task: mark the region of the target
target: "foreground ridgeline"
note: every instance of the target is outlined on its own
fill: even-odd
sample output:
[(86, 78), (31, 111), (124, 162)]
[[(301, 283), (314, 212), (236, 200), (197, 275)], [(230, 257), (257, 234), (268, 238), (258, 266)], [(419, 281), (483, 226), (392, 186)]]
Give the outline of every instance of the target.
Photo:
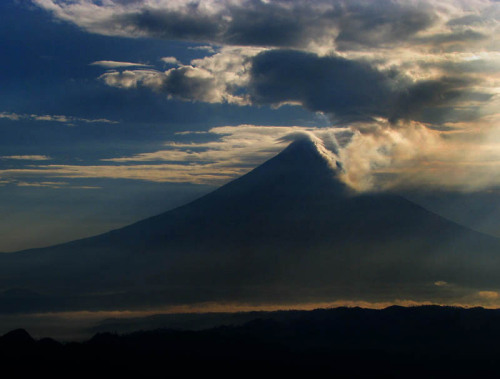
[(3, 373), (9, 373), (5, 377), (25, 377), (29, 374), (47, 374), (51, 377), (158, 377), (208, 375), (218, 377), (267, 377), (271, 375), (310, 375), (327, 374), (331, 377), (480, 377), (486, 375), (500, 375), (500, 310), (472, 309), (432, 306), (414, 308), (390, 307), (383, 310), (373, 310), (357, 308), (343, 308), (309, 311), (269, 312), (268, 317), (257, 319), (240, 326), (223, 326), (200, 331), (161, 330), (136, 332), (124, 335), (102, 333), (83, 343), (60, 343), (50, 339), (34, 340), (26, 331), (19, 329), (0, 337), (0, 353)]

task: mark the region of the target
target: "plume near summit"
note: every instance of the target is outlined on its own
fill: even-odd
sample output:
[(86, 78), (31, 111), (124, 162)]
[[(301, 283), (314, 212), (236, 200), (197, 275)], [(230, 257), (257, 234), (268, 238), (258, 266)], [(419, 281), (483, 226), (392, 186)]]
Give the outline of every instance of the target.
[(500, 2), (491, 0), (376, 0), (192, 0), (8, 0), (0, 3), (0, 41), (5, 53), (0, 66), (0, 252), (0, 314), (60, 312), (146, 310), (213, 305), (258, 307), (315, 304), (435, 304), (500, 306), (500, 39)]
[(499, 240), (467, 229), (444, 219), (398, 196), (382, 194), (356, 194), (339, 180), (340, 168), (335, 166), (319, 141), (302, 134), (283, 151), (247, 174), (188, 204), (117, 230), (94, 237), (47, 248), (31, 250), (1, 256), (0, 283), (4, 293), (0, 299), (4, 312), (31, 312), (71, 310), (107, 310), (208, 303), (250, 303), (254, 305), (333, 302), (344, 299), (372, 302), (396, 301), (402, 299), (443, 303), (457, 303), (481, 296), (481, 291), (498, 288)]

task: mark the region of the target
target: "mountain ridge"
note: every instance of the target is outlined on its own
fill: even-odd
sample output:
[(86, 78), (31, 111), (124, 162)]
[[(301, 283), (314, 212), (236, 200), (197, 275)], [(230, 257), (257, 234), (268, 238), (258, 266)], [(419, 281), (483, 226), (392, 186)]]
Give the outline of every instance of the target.
[[(373, 193), (356, 193), (338, 179), (338, 174), (328, 163), (325, 158), (317, 150), (312, 141), (306, 138), (301, 138), (291, 143), (287, 148), (277, 155), (243, 176), (235, 179), (215, 190), (188, 203), (122, 227), (114, 229), (104, 233), (58, 244), (46, 247), (25, 249), (14, 253), (15, 254), (49, 249), (60, 246), (69, 247), (76, 243), (80, 243), (84, 241), (92, 241), (98, 238), (119, 232), (123, 230), (127, 230), (143, 223), (147, 223), (165, 216), (171, 212), (183, 210), (187, 207), (195, 206), (209, 198), (214, 197), (233, 189), (242, 182), (254, 177), (256, 173), (260, 174), (277, 160), (281, 163), (285, 160), (288, 160), (288, 170), (292, 171), (295, 176), (297, 172), (297, 163), (303, 163), (301, 171), (308, 171), (306, 175), (302, 173), (304, 177), (308, 179), (321, 177), (325, 183), (329, 182), (334, 184), (338, 191), (335, 195), (340, 195), (343, 199), (348, 198), (363, 198), (374, 195), (380, 198), (387, 196), (394, 198), (400, 198), (403, 202), (410, 203), (415, 207), (430, 213), (451, 223), (462, 229), (474, 232), (493, 239), (498, 238), (476, 231), (472, 230), (462, 225), (447, 219), (433, 212), (429, 211), (425, 208), (398, 195), (389, 195)], [(275, 179), (272, 174), (277, 169), (273, 167), (271, 175), (260, 175), (265, 177), (265, 181), (261, 176), (258, 181), (260, 185), (269, 185), (268, 179), (271, 178)], [(302, 156), (309, 155), (309, 159), (307, 163), (297, 159), (297, 156)], [(311, 167), (310, 163), (315, 161), (315, 168), (313, 176), (307, 169)], [(279, 182), (279, 186), (283, 186), (283, 182)], [(289, 169), (293, 166), (293, 170)], [(317, 170), (320, 166), (321, 170)], [(307, 188), (311, 186), (304, 186)]]
[[(282, 152), (243, 176), (188, 204), (104, 234), (51, 247), (10, 254), (0, 259), (0, 303), (12, 310), (18, 304), (32, 304), (26, 308), (113, 308), (238, 301), (255, 303), (280, 302), (323, 301), (340, 299), (386, 300), (409, 297), (418, 300), (457, 300), (500, 285), (498, 277), (500, 241), (453, 223), (401, 197), (388, 194), (354, 194), (338, 178), (338, 170), (318, 150), (313, 141), (302, 139), (292, 143)], [(12, 294), (11, 288), (23, 288), (18, 296)], [(450, 286), (435, 286), (435, 282), (450, 283)]]

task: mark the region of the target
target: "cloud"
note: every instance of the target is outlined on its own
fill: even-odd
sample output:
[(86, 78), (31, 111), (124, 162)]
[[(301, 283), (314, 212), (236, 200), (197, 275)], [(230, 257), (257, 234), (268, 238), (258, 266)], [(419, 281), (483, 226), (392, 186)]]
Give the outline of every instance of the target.
[(339, 32), (335, 40), (339, 50), (365, 49), (370, 47), (387, 46), (404, 42), (409, 40), (419, 32), (428, 29), (436, 23), (438, 18), (428, 2), (421, 2), (417, 4), (406, 2), (379, 1), (375, 2), (364, 2), (358, 1), (346, 6), (340, 11), (336, 19), (339, 24)]
[[(265, 2), (256, 0), (226, 1), (199, 0), (191, 2), (136, 2), (110, 1), (99, 3), (83, 0), (77, 3), (68, 1), (36, 0), (38, 5), (52, 12), (56, 17), (76, 24), (94, 33), (132, 37), (152, 37), (211, 44), (189, 48), (207, 49), (208, 56), (183, 65), (176, 57), (163, 57), (164, 63), (175, 66), (166, 71), (135, 69), (108, 72), (99, 77), (108, 85), (124, 89), (147, 87), (169, 98), (199, 102), (273, 106), (292, 104), (330, 115), (334, 123), (371, 120), (381, 117), (391, 121), (412, 120), (430, 124), (435, 128), (441, 128), (444, 122), (478, 119), (484, 114), (484, 107), (497, 92), (497, 85), (486, 76), (499, 66), (493, 53), (500, 47), (493, 37), (499, 31), (500, 5), (491, 1), (473, 0), (466, 3), (451, 1), (436, 2), (423, 0), (415, 2), (381, 0), (376, 2), (335, 0), (306, 1), (302, 0)], [(481, 62), (471, 63), (472, 54), (483, 54)]]
[(334, 1), (322, 0), (311, 2), (305, 0), (264, 2), (256, 0), (224, 1), (201, 0), (189, 2), (176, 2), (154, 1), (146, 3), (134, 2), (110, 1), (100, 4), (89, 1), (76, 2), (47, 0), (35, 0), (36, 4), (52, 12), (57, 17), (63, 20), (72, 22), (92, 32), (107, 35), (135, 37), (149, 37), (237, 45), (258, 46), (299, 47), (328, 42), (334, 42), (342, 48), (365, 46), (384, 45), (388, 42), (405, 40), (433, 24), (436, 19), (429, 2), (422, 2), (418, 6), (407, 2), (379, 1), (375, 3), (363, 1), (342, 0)]
[(37, 187), (41, 188), (62, 189), (60, 188), (69, 189), (98, 189), (102, 187), (96, 186), (79, 186), (71, 185), (67, 182), (53, 181), (45, 181), (39, 182), (33, 181), (29, 182), (25, 181), (16, 181), (10, 183), (14, 184), (19, 187)]
[(114, 87), (126, 89), (132, 88), (136, 88), (140, 85), (152, 88), (153, 89), (159, 89), (162, 85), (164, 78), (163, 73), (155, 70), (126, 70), (122, 72), (114, 71), (108, 72), (100, 76), (100, 79), (104, 81), (108, 85)]
[[(189, 163), (190, 167), (195, 167), (195, 164), (203, 165), (207, 169), (217, 170), (223, 173), (228, 169), (232, 173), (239, 172), (243, 173), (253, 168), (279, 152), (289, 143), (287, 139), (280, 138), (298, 132), (307, 133), (307, 129), (299, 127), (264, 126), (246, 125), (226, 126), (212, 128), (205, 134), (209, 141), (202, 142), (189, 142), (185, 143), (175, 142), (166, 142), (164, 150), (125, 157), (106, 159), (102, 161), (121, 163), (134, 162), (172, 162), (176, 163), (181, 162)], [(182, 134), (187, 135), (186, 131)]]
[(184, 66), (171, 69), (166, 72), (162, 72), (153, 70), (136, 70), (132, 71), (128, 70), (121, 72), (109, 72), (101, 75), (100, 79), (110, 86), (125, 89), (136, 88), (140, 86), (150, 88), (167, 96), (187, 101), (200, 101), (210, 103), (219, 103), (224, 101), (223, 92), (219, 91), (215, 78), (210, 72), (201, 68), (190, 66)]
[(27, 175), (27, 180), (18, 180), (14, 178), (10, 178), (5, 180), (0, 180), (0, 186), (10, 185), (11, 186), (22, 187), (39, 188), (62, 189), (97, 189), (102, 188), (98, 186), (72, 185), (68, 182), (60, 181), (45, 181), (33, 180)]
[(472, 191), (488, 188), (494, 188), (500, 186), (500, 133), (496, 123), (498, 119), (487, 116), (482, 120), (457, 124), (451, 130), (437, 130), (429, 128), (424, 123), (412, 121), (400, 121), (396, 124), (390, 124), (387, 120), (351, 125), (352, 137), (340, 151), (340, 158), (344, 168), (343, 179), (350, 186), (360, 191), (386, 190), (420, 188), (441, 190)]
[(372, 68), (368, 64), (354, 61), (339, 57), (319, 57), (315, 54), (286, 50), (274, 50), (264, 52), (255, 57), (252, 63), (251, 76), (249, 87), (252, 101), (257, 104), (265, 104), (278, 105), (286, 103), (299, 103), (309, 110), (327, 112), (340, 116), (365, 118), (375, 115), (387, 114), (387, 100), (393, 98), (390, 80), (388, 76)]
[[(166, 141), (165, 148), (152, 152), (102, 159), (100, 164), (61, 165), (33, 164), (20, 168), (0, 170), (0, 178), (28, 181), (25, 178), (36, 178), (38, 182), (49, 181), (42, 178), (116, 178), (157, 182), (181, 182), (201, 184), (221, 185), (244, 174), (281, 151), (291, 140), (300, 137), (315, 140), (321, 154), (336, 168), (339, 160), (342, 167), (338, 177), (356, 191), (389, 191), (424, 187), (428, 189), (471, 191), (500, 186), (500, 131), (493, 129), (481, 138), (489, 139), (489, 144), (478, 145), (465, 126), (462, 132), (433, 130), (418, 122), (400, 121), (396, 124), (390, 124), (387, 120), (353, 123), (343, 128), (337, 127), (323, 128), (243, 125), (216, 127), (202, 134), (194, 132), (195, 142)], [(189, 133), (183, 132), (183, 139), (189, 140)]]
[(478, 294), (479, 297), (486, 300), (495, 300), (499, 298), (500, 297), (500, 293), (499, 293), (495, 291), (479, 291)]
[(98, 66), (106, 68), (111, 68), (128, 67), (141, 66), (148, 67), (149, 65), (138, 63), (128, 62), (124, 62), (105, 60), (101, 60), (103, 61), (96, 61), (91, 63), (90, 65)]
[[(137, 154), (132, 156), (103, 159), (101, 165), (41, 165), (12, 169), (0, 170), (0, 177), (28, 181), (22, 178), (110, 178), (140, 180), (156, 182), (163, 182), (207, 184), (223, 184), (244, 174), (278, 153), (289, 143), (287, 138), (281, 138), (298, 132), (313, 135), (323, 136), (327, 131), (313, 128), (269, 126), (241, 125), (239, 126), (228, 126), (212, 128), (207, 135), (208, 140), (201, 142), (190, 142), (186, 143), (172, 142), (165, 143), (165, 149), (150, 153)], [(332, 153), (327, 151), (321, 146), (324, 156), (332, 157)], [(47, 180), (36, 180), (40, 182)]]
[(169, 56), (171, 57), (165, 57), (161, 58), (162, 61), (167, 64), (172, 65), (181, 65), (182, 63), (175, 57)]
[(449, 283), (445, 281), (438, 281), (434, 282), (434, 285), (440, 287), (445, 287), (449, 285)]
[(126, 70), (121, 72), (115, 71), (105, 73), (99, 77), (109, 86), (126, 89), (141, 87), (149, 88), (168, 97), (188, 101), (198, 101), (210, 103), (232, 103), (242, 105), (249, 104), (244, 89), (249, 80), (249, 69), (252, 57), (263, 49), (228, 47), (220, 49), (218, 53), (204, 58), (191, 61), (189, 65), (183, 65), (169, 57), (168, 62), (175, 63), (180, 67), (173, 67), (163, 72), (156, 70)]
[(468, 97), (474, 96), (475, 101), (468, 110), (470, 117), (475, 117), (481, 105), (488, 102), (492, 97), (484, 90), (472, 90), (479, 81), (471, 77), (438, 75), (431, 79), (415, 80), (396, 68), (380, 70), (363, 60), (346, 59), (340, 56), (328, 56), (322, 57), (315, 54), (289, 50), (272, 50), (262, 52), (253, 58), (249, 86), (250, 97), (253, 103), (277, 105), (289, 103), (298, 104), (311, 111), (328, 113), (333, 116), (334, 121), (338, 120), (342, 122), (367, 120), (382, 117), (394, 122), (400, 119), (421, 121), (438, 124), (451, 117), (463, 117), (465, 110), (464, 104), (457, 105)]
[[(133, 38), (147, 37), (186, 41), (185, 49), (202, 49), (207, 56), (187, 62), (179, 57), (163, 57), (163, 68), (122, 66), (101, 74), (100, 79), (107, 85), (127, 90), (148, 88), (164, 98), (213, 104), (225, 103), (242, 106), (275, 107), (295, 105), (329, 118), (336, 131), (328, 131), (321, 138), (324, 143), (332, 135), (329, 148), (342, 158), (345, 182), (359, 190), (390, 190), (398, 188), (426, 186), (470, 191), (499, 185), (499, 131), (500, 45), (500, 2), (485, 0), (454, 1), (354, 0), (282, 0), (270, 1), (248, 0), (143, 1), (35, 0), (37, 5), (51, 12), (57, 19), (72, 23), (92, 33)], [(193, 145), (192, 153), (186, 155), (184, 147), (126, 157), (115, 157), (114, 164), (123, 164), (129, 159), (147, 162), (176, 157), (182, 162), (191, 162), (208, 176), (212, 169)], [(4, 118), (16, 119), (16, 114), (0, 114)], [(261, 145), (250, 137), (256, 152)], [(284, 137), (271, 128), (274, 138)], [(215, 147), (205, 145), (206, 155)], [(181, 167), (172, 169), (179, 176)], [(181, 180), (193, 180), (193, 174)]]
[(491, 79), (492, 75), (500, 73), (500, 53), (496, 52), (479, 52), (475, 53), (463, 53), (456, 57), (462, 59), (446, 59), (435, 61), (421, 63), (424, 69), (431, 69), (434, 67), (439, 69), (444, 72), (462, 75), (464, 74), (468, 75), (475, 74), (480, 76), (487, 73)]
[(443, 45), (457, 44), (478, 41), (482, 41), (488, 39), (488, 36), (482, 33), (474, 31), (475, 30), (468, 30), (458, 31), (446, 33), (438, 33), (427, 37), (423, 37), (415, 40), (415, 42), (425, 43), (429, 43), (436, 46)]
[(52, 158), (48, 156), (42, 155), (13, 155), (9, 156), (0, 156), (0, 159), (20, 160), (24, 160), (39, 161), (51, 160)]
[[(428, 115), (428, 119), (441, 117), (442, 102), (434, 106), (436, 99), (449, 99), (450, 92), (468, 91), (470, 86), (455, 86), (460, 75), (455, 77), (424, 68), (421, 63), (439, 59), (455, 63), (459, 52), (473, 52), (498, 51), (499, 42), (493, 37), (499, 33), (500, 3), (484, 0), (473, 0), (466, 2), (420, 0), (416, 2), (382, 0), (375, 2), (360, 0), (320, 0), (313, 2), (302, 0), (262, 2), (257, 0), (223, 1), (199, 0), (188, 2), (169, 2), (158, 0), (144, 2), (111, 0), (104, 2), (85, 0), (77, 1), (34, 0), (36, 4), (54, 14), (57, 18), (74, 23), (94, 33), (131, 37), (152, 37), (237, 47), (244, 51), (241, 46), (276, 49), (268, 53), (266, 62), (270, 63), (271, 56), (285, 58), (295, 50), (316, 54), (316, 59), (311, 55), (300, 77), (305, 79), (314, 60), (324, 75), (334, 75), (341, 58), (351, 63), (352, 71), (364, 64), (371, 70), (358, 70), (365, 79), (375, 79), (373, 89), (387, 90), (383, 78), (373, 77), (376, 73), (405, 76), (411, 81), (403, 87), (415, 84), (415, 88), (402, 88), (410, 92), (407, 102), (404, 98), (399, 102), (406, 107), (413, 99), (427, 107), (431, 103), (438, 116)], [(231, 88), (234, 83), (228, 78), (223, 86), (220, 80), (222, 69), (208, 70), (211, 77), (202, 71), (201, 62), (169, 72), (173, 96), (198, 101), (218, 102), (239, 96), (239, 91)], [(130, 89), (145, 77), (145, 73), (139, 70), (107, 75), (110, 84)], [(356, 76), (332, 83), (344, 86), (352, 79), (351, 91), (360, 83)], [(424, 99), (414, 97), (427, 93), (423, 87), (445, 91)], [(275, 71), (286, 67), (286, 62), (273, 62)], [(315, 102), (304, 102), (311, 108), (328, 108)], [(360, 113), (365, 113), (366, 100), (361, 99)], [(176, 57), (167, 57), (170, 64), (179, 64)], [(298, 94), (290, 93), (280, 97), (293, 98)], [(310, 81), (317, 81), (318, 75), (313, 72)], [(266, 57), (255, 57), (256, 65)], [(269, 71), (260, 66), (255, 72)], [(376, 108), (378, 104), (371, 102), (369, 106)], [(309, 100), (311, 95), (303, 94)], [(395, 111), (398, 116), (404, 112)], [(371, 89), (365, 84), (363, 89)], [(204, 45), (197, 48), (208, 48)]]
[(245, 171), (237, 168), (227, 168), (221, 171), (220, 166), (208, 165), (164, 164), (136, 164), (133, 165), (49, 165), (30, 168), (1, 170), (0, 175), (7, 177), (36, 177), (59, 178), (104, 178), (138, 180), (157, 182), (208, 184), (222, 184), (239, 175)]
[(29, 115), (19, 115), (14, 113), (2, 112), (0, 114), (0, 119), (8, 119), (13, 121), (17, 121), (21, 119), (22, 118), (29, 117)]
[(177, 69), (173, 69), (166, 72), (163, 84), (163, 90), (170, 96), (184, 100), (192, 100), (210, 103), (218, 103), (222, 102), (224, 98), (222, 92), (218, 90), (217, 84), (215, 79), (211, 72), (197, 67), (185, 66)]
[[(366, 120), (383, 117), (394, 122), (400, 119), (410, 119), (431, 122), (439, 122), (455, 110), (452, 106), (469, 91), (468, 87), (473, 84), (473, 80), (462, 79), (444, 76), (433, 79), (415, 81), (395, 69), (385, 70), (378, 70), (365, 61), (346, 59), (339, 56), (321, 57), (311, 53), (283, 50), (264, 51), (253, 59), (249, 91), (253, 103), (277, 105), (289, 103), (299, 104), (312, 111), (328, 113), (341, 122)], [(490, 100), (485, 96), (484, 101)]]
[(15, 183), (18, 187), (36, 187), (53, 188), (55, 189), (64, 187), (69, 183), (63, 182), (52, 182), (48, 181), (40, 182), (33, 182), (19, 181)]
[(482, 24), (484, 21), (484, 17), (481, 16), (476, 14), (469, 14), (469, 15), (452, 19), (447, 22), (447, 25), (452, 26), (468, 26)]
[[(418, 120), (433, 123), (441, 123), (445, 117), (455, 109), (446, 107), (454, 104), (462, 96), (466, 94), (468, 86), (472, 84), (466, 79), (455, 77), (447, 77), (445, 76), (438, 79), (420, 81), (413, 84), (402, 90), (398, 95), (392, 111), (388, 118), (392, 120), (402, 119), (400, 118)], [(485, 101), (490, 100), (486, 96)], [(430, 110), (434, 111), (433, 115)]]
[[(163, 72), (155, 70), (131, 70), (107, 72), (99, 77), (108, 85), (125, 89), (146, 87), (170, 97), (186, 101), (199, 101), (209, 103), (224, 103), (280, 106), (284, 104), (295, 104), (312, 111), (327, 113), (336, 122), (360, 121), (383, 117), (394, 122), (400, 119), (410, 119), (439, 124), (448, 117), (461, 118), (467, 113), (467, 117), (475, 117), (481, 105), (491, 99), (491, 95), (486, 92), (471, 89), (478, 80), (448, 76), (439, 76), (433, 79), (414, 80), (395, 68), (384, 70), (378, 69), (365, 60), (347, 59), (337, 55), (323, 57), (316, 54), (292, 50), (271, 50), (225, 47), (215, 54)], [(469, 108), (454, 106), (473, 94), (475, 103)]]
[(200, 42), (227, 45), (298, 48), (308, 48), (314, 45), (334, 45), (339, 50), (356, 50), (405, 43), (419, 37), (424, 32), (433, 32), (436, 25), (453, 31), (467, 26), (473, 34), (486, 25), (494, 27), (499, 5), (492, 1), (470, 0), (467, 4), (451, 0), (438, 2), (422, 0), (415, 2), (381, 0), (374, 2), (359, 0), (318, 0), (313, 2), (304, 0), (279, 0), (266, 2), (257, 0), (223, 1), (201, 0), (187, 2), (154, 0), (146, 2), (111, 0), (102, 3), (86, 0), (77, 1), (33, 0), (37, 5), (51, 12), (58, 18), (75, 24), (93, 33), (134, 38), (149, 37)]
[(216, 53), (216, 49), (213, 46), (209, 45), (203, 45), (199, 46), (189, 46), (188, 49), (191, 50), (195, 50), (204, 51), (210, 54), (214, 54)]
[(47, 115), (25, 114), (21, 114), (5, 112), (0, 112), (0, 119), (7, 119), (13, 121), (27, 120), (34, 121), (44, 121), (51, 122), (70, 123), (76, 122), (91, 123), (104, 123), (115, 124), (119, 122), (115, 121), (102, 118), (98, 119), (90, 119), (70, 116), (60, 115)]

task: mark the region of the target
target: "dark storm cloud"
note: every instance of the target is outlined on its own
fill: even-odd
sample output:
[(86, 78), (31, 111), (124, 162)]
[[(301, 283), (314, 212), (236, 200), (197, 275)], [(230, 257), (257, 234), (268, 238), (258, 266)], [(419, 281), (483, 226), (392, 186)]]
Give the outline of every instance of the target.
[(146, 9), (137, 13), (115, 16), (111, 19), (111, 23), (120, 29), (132, 34), (142, 34), (156, 38), (206, 41), (217, 40), (221, 32), (221, 26), (222, 20), (219, 16), (212, 17), (204, 15), (196, 11), (196, 7), (191, 6), (191, 12), (186, 14), (170, 11)]
[[(319, 111), (334, 115), (334, 117), (347, 120), (365, 120), (377, 117), (384, 117), (396, 122), (399, 118), (420, 120), (423, 116), (422, 112), (427, 109), (432, 109), (438, 114), (453, 110), (444, 106), (449, 105), (466, 95), (467, 87), (473, 83), (467, 80), (450, 77), (443, 77), (439, 79), (416, 82), (412, 82), (396, 71), (380, 71), (364, 62), (349, 60), (338, 56), (320, 57), (314, 54), (295, 51), (280, 50), (263, 52), (255, 57), (253, 61), (249, 91), (253, 102), (257, 104), (266, 104), (277, 105), (288, 102), (297, 103), (312, 111)], [(482, 94), (473, 97), (477, 101), (487, 101), (490, 97)]]
[(217, 99), (217, 89), (212, 77), (196, 76), (196, 70), (191, 67), (186, 66), (169, 71), (165, 78), (162, 86), (162, 90), (170, 95), (183, 100), (199, 100), (209, 102)]
[[(241, 45), (274, 46), (292, 46), (303, 45), (316, 33), (315, 28), (324, 23), (327, 18), (323, 15), (314, 16), (310, 10), (297, 8), (285, 9), (276, 4), (265, 4), (261, 2), (255, 1), (250, 8), (235, 8), (231, 10), (232, 20), (228, 25), (226, 30), (222, 38), (226, 43)], [(311, 22), (316, 18), (316, 23)]]
[(500, 72), (500, 65), (494, 60), (476, 58), (471, 60), (462, 61), (458, 61), (430, 62), (426, 62), (419, 65), (424, 69), (427, 69), (436, 67), (439, 68), (445, 72), (452, 73), (455, 75), (472, 74), (492, 74)]
[(427, 108), (437, 108), (446, 104), (449, 104), (460, 97), (465, 88), (469, 83), (463, 79), (443, 77), (438, 80), (428, 80), (419, 82), (401, 91), (396, 101), (391, 119), (407, 118), (418, 119), (419, 114)]
[(388, 76), (372, 68), (368, 64), (352, 61), (339, 57), (319, 57), (314, 54), (295, 51), (276, 50), (262, 53), (254, 58), (251, 72), (250, 91), (253, 102), (259, 104), (270, 104), (277, 105), (284, 102), (296, 102), (300, 103), (309, 110), (333, 113), (341, 117), (365, 117), (388, 114), (387, 100), (393, 97)]
[(375, 2), (334, 0), (322, 0), (313, 2), (301, 0), (295, 1), (282, 0), (267, 2), (252, 0), (237, 2), (213, 2), (194, 1), (180, 5), (163, 4), (156, 7), (145, 5), (139, 8), (137, 2), (110, 2), (103, 10), (115, 9), (117, 11), (104, 17), (99, 13), (99, 6), (85, 4), (78, 7), (64, 3), (57, 3), (51, 0), (35, 0), (40, 6), (53, 11), (58, 17), (71, 21), (88, 30), (103, 34), (138, 37), (143, 36), (168, 39), (175, 39), (222, 44), (287, 47), (305, 47), (311, 42), (322, 43), (325, 38), (332, 42), (336, 41), (342, 49), (356, 49), (362, 47), (378, 46), (406, 40), (418, 32), (427, 28), (435, 22), (436, 18), (431, 7), (421, 4), (419, 6), (385, 0)]
[[(301, 44), (307, 34), (311, 33), (310, 21), (315, 16), (308, 12), (304, 13), (297, 9), (284, 9), (278, 4), (264, 4), (258, 1), (254, 1), (246, 8), (234, 6), (228, 6), (225, 12), (207, 15), (200, 11), (195, 4), (188, 5), (188, 11), (147, 9), (114, 17), (112, 21), (118, 28), (133, 34), (142, 34), (159, 38), (234, 44), (239, 45), (290, 46)], [(319, 19), (325, 19), (321, 15)]]
[(484, 40), (488, 38), (485, 34), (472, 30), (462, 30), (460, 31), (456, 31), (449, 33), (441, 33), (432, 35), (428, 37), (415, 39), (415, 43), (421, 43), (435, 45), (440, 45), (454, 43), (467, 43)]
[[(472, 65), (456, 58), (430, 59), (434, 53), (463, 51), (492, 41), (487, 29), (476, 28), (496, 18), (495, 13), (481, 8), (478, 14), (471, 14), (472, 10), (458, 4), (448, 3), (441, 8), (429, 1), (412, 2), (385, 0), (374, 1), (352, 0), (285, 1), (281, 0), (266, 2), (258, 0), (169, 2), (109, 1), (105, 5), (85, 2), (77, 4), (68, 1), (34, 0), (38, 5), (53, 12), (56, 17), (72, 22), (85, 29), (100, 34), (134, 37), (153, 37), (161, 39), (220, 44), (222, 49), (234, 44), (243, 49), (252, 46), (277, 48), (281, 50), (267, 51), (252, 58), (254, 53), (248, 53), (245, 60), (237, 60), (238, 54), (225, 52), (211, 62), (192, 61), (186, 65), (145, 77), (137, 71), (126, 73), (133, 76), (133, 87), (125, 82), (125, 73), (107, 73), (100, 76), (108, 85), (123, 88), (149, 87), (171, 98), (212, 103), (255, 104), (275, 106), (290, 103), (301, 105), (307, 110), (324, 112), (344, 121), (383, 117), (391, 120), (410, 119), (431, 122), (445, 119), (447, 114), (454, 113), (453, 119), (463, 116), (470, 120), (479, 108), (454, 107), (475, 84), (458, 80), (462, 73), (455, 70), (439, 75), (417, 72), (426, 63), (435, 66), (449, 64)], [(323, 55), (334, 51), (343, 51), (344, 57)], [(380, 64), (392, 68), (382, 71), (375, 66)], [(485, 58), (488, 66), (496, 66), (489, 58)], [(411, 58), (415, 46), (415, 63)], [(222, 61), (224, 53), (230, 60)], [(470, 69), (471, 76), (479, 72)], [(189, 60), (177, 59), (185, 64)], [(430, 78), (434, 79), (423, 81), (419, 78)], [(241, 64), (239, 70), (232, 67)], [(232, 75), (224, 75), (230, 69)]]
[[(323, 56), (302, 51), (278, 49), (261, 51), (255, 55), (243, 57), (241, 50), (222, 49), (219, 53), (167, 71), (141, 70), (104, 73), (101, 78), (109, 85), (122, 88), (148, 87), (171, 98), (209, 103), (234, 103), (240, 105), (262, 105), (278, 107), (284, 104), (300, 105), (306, 110), (328, 114), (336, 122), (367, 121), (382, 117), (394, 123), (401, 119), (421, 121), (434, 124), (448, 121), (471, 120), (480, 116), (480, 106), (492, 99), (492, 94), (474, 88), (482, 79), (473, 78), (473, 67), (469, 75), (464, 75), (455, 69), (433, 79), (415, 81), (401, 69), (394, 68), (383, 70), (378, 69), (367, 60), (348, 59), (337, 55)], [(420, 67), (426, 65), (446, 71), (442, 65), (450, 62), (421, 63)]]
[(473, 15), (469, 15), (457, 18), (452, 19), (447, 22), (448, 25), (453, 27), (460, 26), (468, 26), (482, 24), (484, 21), (484, 17), (474, 14)]
[(347, 5), (348, 6), (333, 17), (339, 23), (339, 33), (336, 39), (338, 48), (342, 50), (348, 50), (373, 46), (387, 45), (393, 43), (403, 41), (408, 39), (418, 32), (427, 28), (433, 24), (436, 20), (436, 16), (426, 7), (419, 8), (408, 4), (401, 4), (390, 1), (365, 2), (353, 2)]

